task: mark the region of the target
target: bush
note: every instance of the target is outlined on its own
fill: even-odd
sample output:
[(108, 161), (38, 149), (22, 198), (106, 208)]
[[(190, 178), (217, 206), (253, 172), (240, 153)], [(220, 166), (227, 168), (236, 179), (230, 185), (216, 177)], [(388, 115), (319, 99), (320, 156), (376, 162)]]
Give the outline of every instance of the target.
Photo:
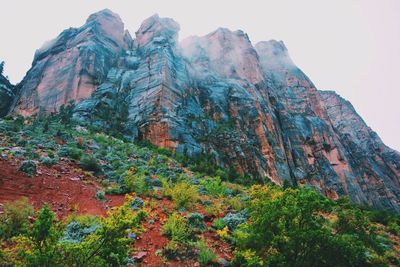
[(375, 230), (360, 210), (346, 209), (339, 212), (337, 222), (333, 224), (324, 216), (332, 212), (332, 202), (316, 192), (310, 190), (289, 188), (285, 190), (272, 186), (252, 186), (250, 198), (246, 206), (249, 210), (250, 217), (248, 221), (237, 228), (234, 233), (236, 248), (234, 252), (234, 264), (242, 266), (384, 266), (386, 261), (382, 259), (382, 251), (377, 247)]
[(22, 162), (19, 168), (19, 170), (27, 174), (27, 175), (32, 177), (32, 176), (36, 174), (37, 169), (36, 164), (34, 161), (30, 160), (26, 160)]
[(163, 228), (163, 234), (170, 238), (172, 240), (181, 243), (186, 243), (191, 239), (192, 235), (192, 230), (188, 224), (185, 218), (175, 211), (172, 215), (170, 215), (168, 219)]
[(97, 191), (95, 196), (96, 198), (97, 199), (101, 201), (105, 201), (106, 200), (105, 196), (105, 192), (101, 190), (99, 191)]
[(199, 232), (206, 230), (206, 225), (204, 222), (204, 217), (202, 214), (195, 212), (197, 213), (192, 213), (188, 215), (187, 219), (190, 226), (192, 228), (196, 231), (201, 231)]
[(215, 177), (213, 177), (203, 180), (200, 181), (200, 183), (205, 189), (209, 195), (216, 197), (221, 197), (225, 195), (227, 188), (222, 182), (219, 176)]
[(400, 227), (399, 223), (393, 220), (388, 223), (388, 228), (389, 232), (390, 232), (396, 235), (400, 235)]
[(124, 180), (125, 186), (128, 192), (135, 192), (139, 194), (145, 194), (149, 192), (150, 188), (150, 187), (146, 180), (146, 175), (142, 172), (138, 172), (136, 168), (135, 167), (131, 167), (125, 174), (124, 176)]
[(229, 213), (222, 219), (229, 228), (231, 230), (235, 230), (239, 224), (246, 222), (247, 218), (247, 217), (244, 211), (237, 213)]
[(188, 183), (183, 181), (178, 183), (174, 186), (169, 188), (167, 186), (163, 186), (164, 192), (167, 196), (171, 197), (171, 198), (174, 202), (177, 208), (182, 208), (189, 209), (193, 207), (195, 203), (199, 200), (199, 195), (196, 186), (188, 184)]
[(57, 266), (58, 259), (59, 256), (57, 250), (57, 244), (60, 233), (58, 231), (55, 225), (55, 214), (45, 205), (39, 212), (37, 218), (32, 227), (32, 230), (30, 234), (30, 239), (32, 240), (33, 248), (31, 254), (27, 254), (25, 260), (30, 263), (29, 266)]
[(198, 261), (200, 264), (200, 266), (208, 266), (213, 263), (216, 262), (217, 257), (215, 253), (208, 247), (206, 242), (202, 240), (196, 243), (196, 247), (199, 251), (198, 257)]
[(221, 218), (217, 218), (219, 219), (215, 219), (212, 226), (217, 230), (221, 230), (226, 226), (226, 222)]
[(82, 169), (87, 171), (91, 171), (95, 173), (99, 173), (103, 170), (102, 169), (97, 160), (93, 155), (85, 155), (81, 158), (80, 165)]
[(58, 153), (60, 157), (67, 157), (75, 160), (79, 160), (82, 156), (83, 155), (83, 151), (80, 149), (75, 147), (69, 146), (63, 146), (59, 151)]
[(144, 203), (143, 199), (139, 197), (135, 197), (131, 203), (130, 207), (134, 210), (137, 210), (143, 207), (144, 205)]
[(99, 228), (101, 227), (100, 224), (94, 224), (90, 226), (86, 227), (85, 227), (78, 221), (73, 221), (69, 223), (64, 231), (63, 237), (62, 237), (61, 241), (63, 242), (67, 242), (76, 244), (80, 243), (89, 235), (93, 233)]
[(58, 163), (58, 158), (43, 157), (40, 159), (40, 163), (46, 166), (50, 166), (54, 165)]
[(214, 200), (213, 204), (206, 207), (205, 209), (205, 213), (210, 216), (218, 216), (224, 213), (225, 208), (223, 204), (223, 201), (219, 200)]
[(16, 235), (22, 234), (26, 234), (28, 232), (29, 220), (29, 216), (32, 216), (34, 212), (32, 205), (31, 206), (26, 197), (20, 199), (13, 202), (8, 202), (4, 204), (4, 210), (3, 214), (0, 214), (0, 238), (4, 238), (6, 239)]

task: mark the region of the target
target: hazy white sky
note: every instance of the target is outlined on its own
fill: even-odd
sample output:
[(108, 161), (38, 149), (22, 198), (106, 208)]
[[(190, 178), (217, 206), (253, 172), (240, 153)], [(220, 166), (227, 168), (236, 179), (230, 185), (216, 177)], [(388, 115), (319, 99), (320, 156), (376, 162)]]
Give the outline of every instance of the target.
[(226, 27), (232, 30), (241, 29), (248, 34), (253, 43), (263, 40), (275, 39), (284, 41), (294, 62), (309, 76), (319, 89), (332, 89), (350, 101), (368, 124), (378, 133), (386, 144), (400, 151), (400, 81), (400, 0), (310, 0), (294, 1), (279, 0), (273, 1), (259, 0), (234, 1), (214, 0), (190, 1), (152, 0), (74, 1), (36, 0), (32, 1), (8, 0), (1, 3), (0, 16), (1, 33), (0, 52), (0, 59), (6, 61), (5, 72), (14, 83), (19, 82), (31, 65), (34, 51), (46, 41), (56, 37), (63, 29), (81, 26), (90, 14), (104, 8), (108, 8), (119, 14), (133, 37), (142, 20), (156, 13), (163, 17), (171, 17), (181, 24), (180, 39), (192, 35), (204, 35), (220, 27)]

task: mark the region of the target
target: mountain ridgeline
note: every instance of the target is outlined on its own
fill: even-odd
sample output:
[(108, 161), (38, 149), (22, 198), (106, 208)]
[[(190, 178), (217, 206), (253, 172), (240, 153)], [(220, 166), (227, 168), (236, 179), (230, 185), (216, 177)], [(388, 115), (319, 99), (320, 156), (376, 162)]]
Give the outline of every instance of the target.
[(169, 148), (193, 158), (206, 155), (219, 166), (231, 169), (258, 182), (301, 184), (315, 188), (323, 194), (332, 198), (347, 194), (356, 203), (371, 205), (376, 208), (400, 211), (400, 153), (386, 146), (374, 131), (370, 129), (356, 112), (351, 104), (332, 91), (319, 91), (310, 80), (292, 61), (284, 44), (275, 40), (263, 41), (253, 45), (243, 31), (232, 31), (222, 28), (201, 37), (190, 37), (182, 41), (178, 41), (179, 24), (173, 20), (155, 15), (145, 20), (132, 38), (118, 15), (108, 10), (103, 10), (90, 16), (82, 27), (68, 29), (36, 51), (32, 66), (22, 81), (14, 87), (4, 77), (0, 76), (0, 115), (17, 115), (30, 116), (42, 111), (53, 112), (72, 101), (76, 102), (73, 118), (83, 124), (90, 122), (103, 129), (114, 128), (134, 140), (147, 140), (158, 146)]

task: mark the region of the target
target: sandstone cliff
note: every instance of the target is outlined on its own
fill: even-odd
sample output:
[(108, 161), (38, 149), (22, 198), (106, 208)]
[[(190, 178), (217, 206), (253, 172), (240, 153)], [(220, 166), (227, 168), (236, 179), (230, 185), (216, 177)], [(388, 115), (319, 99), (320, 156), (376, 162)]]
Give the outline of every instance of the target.
[(293, 63), (283, 42), (271, 40), (253, 45), (245, 33), (221, 28), (205, 36), (194, 37), (178, 42), (179, 24), (173, 20), (155, 15), (144, 21), (136, 33), (134, 41), (124, 29), (123, 24), (117, 15), (107, 9), (90, 16), (85, 25), (77, 29), (66, 30), (36, 52), (32, 67), (17, 88), (17, 94), (12, 112), (28, 116), (40, 110), (53, 111), (72, 100), (77, 102), (74, 118), (81, 123), (91, 123), (101, 128), (113, 127), (105, 117), (123, 120), (123, 133), (134, 140), (148, 140), (159, 146), (170, 148), (189, 156), (208, 155), (220, 166), (235, 169), (239, 174), (248, 175), (261, 182), (269, 180), (280, 185), (286, 180), (294, 184), (305, 184), (332, 198), (347, 194), (357, 203), (365, 203), (381, 208), (400, 211), (400, 158), (399, 153), (385, 146), (376, 134), (364, 122), (349, 103), (332, 92), (319, 91), (305, 74)]
[(81, 28), (70, 28), (62, 32), (57, 38), (46, 43), (36, 51), (32, 66), (18, 87), (18, 98), (13, 111), (23, 115), (30, 115), (42, 108), (48, 111), (54, 111), (71, 100), (79, 101), (90, 96), (93, 91), (104, 79), (111, 66), (115, 64), (115, 58), (123, 51), (129, 48), (129, 34), (124, 32), (124, 27), (120, 17), (109, 10), (103, 10), (90, 16)]

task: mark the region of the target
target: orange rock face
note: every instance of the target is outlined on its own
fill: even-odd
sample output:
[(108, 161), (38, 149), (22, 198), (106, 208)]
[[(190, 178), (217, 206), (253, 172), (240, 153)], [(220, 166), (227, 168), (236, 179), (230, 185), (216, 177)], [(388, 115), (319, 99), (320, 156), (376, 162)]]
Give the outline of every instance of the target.
[(145, 20), (136, 33), (136, 38), (133, 42), (118, 16), (106, 10), (90, 16), (85, 25), (77, 29), (66, 30), (53, 41), (45, 45), (36, 53), (32, 68), (17, 88), (13, 112), (24, 115), (30, 115), (41, 109), (53, 111), (72, 100), (78, 102), (74, 116), (79, 121), (91, 120), (107, 129), (111, 124), (99, 115), (105, 107), (117, 114), (119, 110), (126, 110), (123, 133), (137, 140), (146, 139), (159, 146), (173, 149), (190, 157), (206, 156), (222, 167), (229, 168), (260, 182), (272, 181), (277, 184), (287, 181), (312, 187), (333, 199), (345, 194), (358, 203), (365, 203), (381, 208), (400, 211), (400, 154), (385, 146), (376, 134), (362, 120), (351, 105), (333, 92), (319, 91), (305, 74), (293, 63), (283, 42), (273, 41), (261, 42), (253, 46), (245, 33), (221, 28), (202, 37), (191, 37), (178, 44), (179, 25), (175, 21), (155, 15)]
[(129, 42), (125, 40), (124, 26), (119, 16), (108, 10), (104, 10), (90, 16), (85, 25), (79, 28), (71, 28), (63, 32), (55, 39), (47, 43), (37, 51), (31, 68), (17, 89), (19, 97), (13, 112), (26, 116), (34, 114), (41, 109), (49, 112), (56, 111), (61, 105), (65, 105), (70, 101), (79, 102), (83, 99), (90, 97), (95, 88), (104, 80), (110, 67), (115, 63), (116, 59), (121, 52), (129, 47)]

